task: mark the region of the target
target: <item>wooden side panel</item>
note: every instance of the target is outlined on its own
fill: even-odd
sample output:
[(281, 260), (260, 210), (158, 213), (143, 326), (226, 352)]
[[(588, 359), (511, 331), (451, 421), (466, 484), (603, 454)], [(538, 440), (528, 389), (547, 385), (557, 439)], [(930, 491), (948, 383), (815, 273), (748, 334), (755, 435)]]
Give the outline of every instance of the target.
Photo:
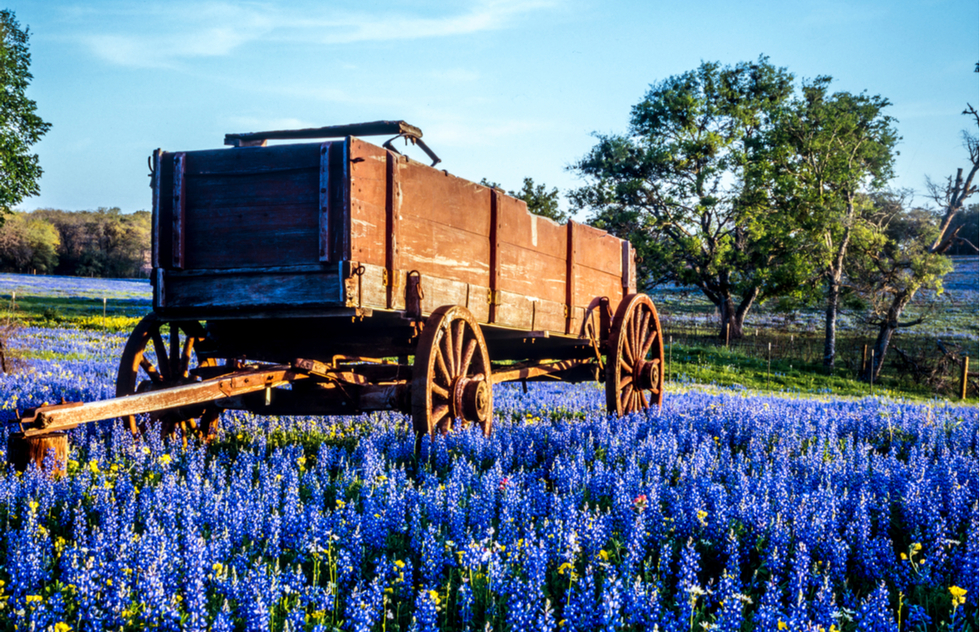
[(160, 219), (160, 191), (161, 169), (161, 160), (163, 153), (161, 149), (156, 149), (152, 156), (152, 171), (154, 175), (152, 182), (152, 228), (151, 251), (151, 267), (156, 268), (161, 267), (161, 256), (159, 247)]
[(232, 272), (209, 275), (192, 275), (170, 272), (165, 274), (161, 282), (166, 294), (165, 306), (167, 310), (175, 310), (199, 308), (238, 309), (287, 307), (344, 307), (342, 285), (338, 270), (307, 273), (300, 273), (293, 271), (267, 271), (256, 273), (248, 273), (238, 270)]
[(185, 269), (216, 269), (316, 263), (321, 257), (320, 196), (321, 162), (320, 143), (275, 147), (258, 147), (192, 152), (185, 153)]
[(174, 178), (172, 216), (172, 232), (173, 236), (172, 267), (181, 270), (184, 266), (185, 258), (187, 189), (186, 170), (186, 153), (177, 153), (174, 158), (173, 177)]
[(351, 260), (361, 263), (381, 266), (385, 266), (386, 244), (387, 151), (356, 138), (352, 138), (348, 140), (349, 154), (348, 160), (350, 195), (350, 230)]
[(578, 224), (576, 228), (576, 237), (579, 256), (576, 264), (609, 274), (622, 275), (622, 241), (606, 232), (584, 224)]
[(175, 153), (161, 152), (156, 177), (156, 189), (154, 193), (156, 204), (156, 216), (154, 220), (154, 239), (158, 255), (159, 267), (170, 267), (173, 248), (173, 234), (171, 229), (173, 218), (173, 198), (174, 178), (173, 180)]
[(595, 297), (609, 297), (611, 307), (614, 311), (623, 297), (623, 280), (629, 276), (629, 267), (625, 277), (623, 265), (626, 260), (624, 256), (623, 241), (601, 230), (585, 225), (578, 224), (576, 228), (575, 235), (577, 255), (575, 263), (575, 282), (573, 301), (577, 306), (587, 306)]
[(498, 256), (500, 267), (500, 290), (562, 304), (565, 299), (566, 252), (567, 240), (565, 227), (545, 218), (528, 213), (524, 202), (501, 194), (498, 205), (500, 232), (500, 252)]
[(320, 178), (318, 219), (319, 225), (319, 258), (321, 262), (330, 261), (332, 252), (331, 225), (331, 197), (330, 193), (331, 187), (331, 160), (330, 149), (331, 143), (323, 143), (320, 148)]
[(397, 160), (394, 178), (398, 185), (395, 198), (398, 232), (396, 254), (399, 268), (405, 271), (416, 270), (421, 273), (424, 287), (428, 277), (457, 280), (467, 284), (489, 287), (490, 255), (490, 190), (481, 186), (420, 164), (403, 160)]

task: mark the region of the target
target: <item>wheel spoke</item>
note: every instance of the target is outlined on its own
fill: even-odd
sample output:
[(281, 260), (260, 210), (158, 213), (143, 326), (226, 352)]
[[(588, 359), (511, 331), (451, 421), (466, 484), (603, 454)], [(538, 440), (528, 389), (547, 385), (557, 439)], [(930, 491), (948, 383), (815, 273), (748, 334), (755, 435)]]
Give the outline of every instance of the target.
[(455, 364), (455, 355), (452, 342), (452, 328), (451, 325), (447, 329), (446, 333), (443, 337), (444, 356), (448, 366), (450, 378), (455, 378), (458, 374)]
[(170, 323), (170, 354), (169, 358), (170, 368), (170, 379), (175, 380), (181, 378), (180, 369), (180, 355), (181, 351), (180, 338), (180, 331), (175, 323)]
[(645, 358), (657, 336), (657, 332), (656, 328), (651, 328), (647, 333), (646, 338), (643, 344), (641, 355), (640, 358)]
[(441, 348), (437, 345), (434, 350), (436, 358), (436, 363), (440, 373), (444, 381), (447, 386), (451, 385), (452, 379), (443, 354)]
[(190, 364), (194, 349), (195, 338), (188, 335), (185, 341), (180, 363), (180, 377), (186, 378), (189, 376)]
[(150, 378), (154, 382), (159, 384), (163, 383), (164, 379), (150, 360), (143, 355), (141, 355), (139, 365)]
[(478, 346), (476, 339), (470, 339), (470, 340), (467, 346), (465, 354), (462, 360), (460, 374), (462, 376), (468, 375), (469, 368)]
[(158, 328), (152, 334), (153, 344), (159, 366), (160, 371), (165, 380), (170, 379), (171, 375), (169, 359), (166, 345)]
[(632, 375), (633, 371), (633, 367), (621, 356), (619, 359), (619, 365), (622, 372)]
[(646, 350), (643, 347), (646, 337), (647, 328), (649, 320), (649, 314), (646, 310), (642, 310), (642, 315), (640, 319), (635, 338), (635, 346), (634, 348), (638, 350), (638, 359), (644, 359)]
[(642, 391), (639, 391), (639, 395), (642, 406), (644, 409), (648, 409), (650, 405), (645, 395)]
[(465, 321), (460, 320), (457, 321), (453, 338), (455, 357), (456, 376), (465, 375), (465, 368), (462, 361), (463, 355), (463, 344), (465, 333)]
[(632, 375), (626, 376), (620, 379), (619, 384), (619, 390), (623, 390), (627, 385), (632, 385), (634, 381)]
[(642, 357), (637, 353), (639, 350), (639, 342), (640, 320), (638, 310), (635, 311), (631, 320), (630, 341), (630, 348), (634, 355), (634, 362)]
[(432, 426), (436, 427), (443, 418), (448, 416), (449, 412), (449, 405), (441, 405), (432, 409), (431, 421), (432, 419)]
[(627, 322), (620, 333), (622, 354), (631, 365), (634, 361), (634, 356), (633, 351), (630, 346), (631, 338), (629, 334), (629, 322)]
[(624, 411), (628, 411), (628, 404), (633, 391), (633, 386), (632, 381), (626, 385), (625, 389), (621, 391), (621, 396), (620, 400), (622, 404)]
[(441, 387), (434, 382), (433, 382), (430, 389), (433, 395), (437, 395), (443, 399), (448, 401), (450, 397), (449, 391)]

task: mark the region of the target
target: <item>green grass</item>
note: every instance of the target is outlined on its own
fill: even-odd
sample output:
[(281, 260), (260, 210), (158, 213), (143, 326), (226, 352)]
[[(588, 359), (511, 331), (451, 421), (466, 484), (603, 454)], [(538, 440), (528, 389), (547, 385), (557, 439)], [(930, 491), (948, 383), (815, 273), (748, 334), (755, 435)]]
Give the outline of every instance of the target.
[(9, 319), (25, 326), (50, 327), (66, 327), (87, 330), (118, 332), (130, 332), (144, 315), (143, 310), (149, 311), (149, 306), (135, 306), (131, 303), (107, 302), (103, 320), (103, 304), (102, 299), (22, 296), (17, 298), (15, 306), (11, 304), (9, 297), (5, 300), (0, 299), (0, 321)]
[[(793, 392), (803, 394), (855, 397), (874, 395), (923, 401), (931, 401), (941, 397), (929, 388), (908, 379), (897, 379), (886, 376), (873, 386), (856, 378), (850, 369), (839, 368), (829, 375), (820, 362), (808, 362), (797, 360), (775, 359), (768, 366), (766, 359), (749, 356), (736, 349), (728, 349), (722, 346), (684, 346), (675, 344), (670, 352), (667, 376), (668, 382), (675, 385), (704, 384), (726, 387), (743, 387), (750, 390), (763, 392), (770, 391)], [(958, 395), (952, 395), (948, 398), (958, 400)], [(977, 403), (976, 397), (966, 401)]]

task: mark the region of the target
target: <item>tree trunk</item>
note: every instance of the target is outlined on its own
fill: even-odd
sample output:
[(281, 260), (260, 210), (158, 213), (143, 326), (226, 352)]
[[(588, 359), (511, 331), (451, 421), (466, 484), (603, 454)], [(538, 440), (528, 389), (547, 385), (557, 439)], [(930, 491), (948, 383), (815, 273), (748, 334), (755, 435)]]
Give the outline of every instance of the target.
[(886, 314), (879, 326), (879, 331), (874, 346), (873, 362), (870, 362), (863, 376), (864, 381), (869, 381), (873, 374), (875, 382), (879, 380), (885, 357), (889, 347), (891, 338), (896, 329), (900, 326), (899, 320), (904, 309), (911, 300), (915, 292), (902, 291), (898, 293), (894, 298)]
[(736, 340), (744, 337), (744, 321), (747, 314), (759, 293), (759, 288), (753, 288), (743, 296), (741, 301), (736, 307), (734, 299), (730, 296), (723, 299), (719, 306), (721, 313), (721, 329), (719, 333), (720, 339), (724, 341), (727, 335), (729, 340)]
[(740, 339), (743, 335), (742, 330), (742, 320), (738, 316), (738, 311), (732, 298), (728, 297), (722, 301), (720, 306), (721, 310), (721, 328), (719, 334), (721, 341), (730, 340)]
[(832, 261), (825, 274), (828, 281), (825, 332), (824, 366), (830, 374), (835, 367), (836, 353), (836, 325), (845, 257), (848, 248), (856, 211), (853, 194), (849, 193), (847, 197), (847, 211), (844, 218), (845, 227)]
[(836, 325), (840, 293), (840, 282), (832, 276), (828, 278), (826, 313), (825, 316), (825, 333), (824, 356), (823, 363), (828, 372), (832, 372), (835, 366), (836, 354)]

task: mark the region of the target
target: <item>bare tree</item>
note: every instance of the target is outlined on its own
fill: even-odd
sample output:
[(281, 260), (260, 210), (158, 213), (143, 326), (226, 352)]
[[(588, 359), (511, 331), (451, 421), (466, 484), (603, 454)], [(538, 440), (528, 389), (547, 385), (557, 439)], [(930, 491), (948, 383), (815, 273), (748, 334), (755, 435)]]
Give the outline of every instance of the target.
[[(934, 252), (943, 253), (956, 242), (970, 245), (974, 251), (979, 251), (977, 245), (958, 235), (962, 223), (954, 221), (964, 210), (966, 200), (979, 190), (975, 180), (978, 170), (978, 133), (965, 130), (962, 133), (964, 147), (968, 152), (970, 167), (966, 176), (964, 177), (962, 168), (957, 169), (956, 177), (947, 177), (946, 183), (938, 184), (927, 178), (927, 185), (928, 196), (941, 208), (942, 216), (939, 234), (930, 249)], [(980, 112), (969, 102), (963, 114), (973, 117), (975, 126), (980, 127)], [(980, 72), (980, 62), (974, 70)]]

